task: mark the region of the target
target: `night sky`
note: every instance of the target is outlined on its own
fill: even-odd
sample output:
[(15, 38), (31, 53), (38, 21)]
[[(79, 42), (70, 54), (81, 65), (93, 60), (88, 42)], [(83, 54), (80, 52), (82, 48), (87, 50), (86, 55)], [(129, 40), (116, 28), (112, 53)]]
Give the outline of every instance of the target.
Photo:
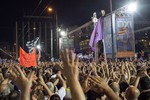
[[(102, 9), (106, 10), (106, 13), (109, 13), (109, 0), (6, 0), (1, 0), (0, 5), (0, 42), (2, 41), (6, 41), (12, 43), (13, 43), (13, 34), (15, 31), (15, 21), (17, 21), (21, 20), (23, 15), (30, 12), (30, 14), (40, 16), (38, 15), (44, 16), (46, 15), (44, 9), (47, 5), (51, 6), (55, 9), (57, 10), (58, 16), (59, 24), (63, 24), (65, 27), (77, 25), (79, 26), (91, 20), (91, 19), (93, 12), (95, 12), (99, 13)], [(138, 12), (137, 12), (135, 17), (143, 20), (149, 20), (149, 15), (150, 4), (150, 0), (138, 0), (140, 5), (139, 6)], [(116, 9), (128, 3), (129, 0), (113, 0), (113, 9)], [(40, 5), (39, 3), (41, 1)], [(44, 13), (41, 12), (44, 11)], [(34, 13), (32, 12), (35, 11)]]

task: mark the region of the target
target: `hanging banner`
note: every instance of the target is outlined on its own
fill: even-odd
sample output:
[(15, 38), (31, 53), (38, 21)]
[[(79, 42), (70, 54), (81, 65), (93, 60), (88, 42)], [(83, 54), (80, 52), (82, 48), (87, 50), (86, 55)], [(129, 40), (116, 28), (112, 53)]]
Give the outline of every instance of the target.
[[(104, 46), (104, 52), (106, 53), (106, 57), (109, 58), (113, 57), (112, 56), (112, 41), (111, 26), (111, 15), (107, 15), (109, 16), (104, 17), (103, 25), (104, 39), (104, 44), (103, 42)], [(114, 39), (113, 38), (114, 42), (113, 40), (114, 48), (114, 54), (116, 54), (116, 40), (115, 36), (116, 38), (115, 31), (113, 31), (113, 37)], [(114, 15), (116, 14), (112, 14), (112, 20), (114, 23), (115, 16)], [(115, 29), (114, 25), (115, 26), (114, 24), (112, 28), (113, 28), (113, 30)]]
[(106, 16), (104, 19), (103, 29), (104, 33), (104, 43), (105, 53), (107, 54), (111, 54), (112, 52), (112, 44), (111, 31), (111, 16)]
[[(113, 34), (111, 34), (111, 15), (106, 15), (108, 16), (104, 17), (103, 24), (104, 40), (104, 53), (105, 53), (107, 58), (111, 58), (112, 57), (112, 53), (114, 53), (114, 56), (118, 58), (130, 57), (134, 57), (135, 53), (135, 48), (134, 29), (133, 14), (131, 14), (128, 10), (128, 5), (117, 10), (112, 13), (112, 30)], [(114, 52), (112, 52), (112, 39), (113, 37)]]
[(116, 56), (117, 58), (128, 57), (134, 57), (135, 53), (134, 54), (135, 49), (134, 36), (133, 18), (133, 15), (127, 11), (125, 7), (124, 7), (116, 11), (115, 12), (115, 24), (116, 30), (115, 28), (116, 34), (116, 38), (117, 52)]

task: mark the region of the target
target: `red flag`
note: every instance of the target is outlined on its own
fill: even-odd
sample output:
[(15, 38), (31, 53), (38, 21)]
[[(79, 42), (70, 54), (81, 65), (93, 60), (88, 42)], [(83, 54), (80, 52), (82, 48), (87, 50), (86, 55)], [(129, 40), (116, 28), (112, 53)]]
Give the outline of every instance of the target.
[(36, 59), (36, 49), (35, 49), (30, 53), (26, 53), (20, 46), (20, 66), (29, 67), (33, 66), (37, 66)]

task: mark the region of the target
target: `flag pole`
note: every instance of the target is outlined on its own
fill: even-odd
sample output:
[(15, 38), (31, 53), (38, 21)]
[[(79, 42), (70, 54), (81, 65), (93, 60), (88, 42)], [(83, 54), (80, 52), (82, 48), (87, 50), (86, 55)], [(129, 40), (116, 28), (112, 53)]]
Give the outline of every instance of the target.
[(16, 35), (15, 33), (16, 37), (15, 35), (16, 39), (16, 60), (18, 57), (18, 22), (16, 22)]
[(114, 39), (113, 36), (114, 38), (113, 33), (113, 25), (112, 12), (113, 12), (112, 9), (112, 0), (110, 0), (110, 7), (111, 19), (111, 31), (112, 43), (112, 62), (116, 61), (115, 60), (114, 51)]
[[(106, 50), (105, 50), (105, 43), (104, 43), (105, 41), (104, 41), (104, 36), (103, 36), (102, 43), (103, 43), (103, 53), (104, 53), (104, 60), (107, 63)], [(104, 16), (105, 16), (105, 10), (101, 10), (101, 15), (102, 15), (102, 31), (104, 29)], [(104, 35), (104, 34), (103, 34)]]
[[(96, 24), (98, 21), (96, 12), (94, 12), (93, 15), (92, 20), (94, 24), (94, 29), (96, 26)], [(97, 63), (98, 59), (98, 44), (97, 42), (94, 46), (96, 50), (95, 51), (95, 60)]]

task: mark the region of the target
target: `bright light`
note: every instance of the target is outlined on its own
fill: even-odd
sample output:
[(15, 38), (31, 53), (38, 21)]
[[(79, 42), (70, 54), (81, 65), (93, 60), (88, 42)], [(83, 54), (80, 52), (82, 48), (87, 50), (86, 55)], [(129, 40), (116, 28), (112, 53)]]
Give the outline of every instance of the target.
[(60, 32), (62, 30), (59, 28), (57, 28), (57, 31)]
[(33, 30), (36, 30), (36, 27), (33, 27)]
[(61, 32), (60, 30), (60, 35), (62, 36), (66, 36), (66, 32), (62, 30)]
[(39, 45), (36, 46), (37, 49), (41, 49), (41, 46)]
[(129, 4), (128, 7), (128, 11), (132, 13), (136, 11), (137, 9), (137, 2), (133, 2)]
[(54, 10), (52, 8), (48, 8), (48, 11), (51, 12)]

